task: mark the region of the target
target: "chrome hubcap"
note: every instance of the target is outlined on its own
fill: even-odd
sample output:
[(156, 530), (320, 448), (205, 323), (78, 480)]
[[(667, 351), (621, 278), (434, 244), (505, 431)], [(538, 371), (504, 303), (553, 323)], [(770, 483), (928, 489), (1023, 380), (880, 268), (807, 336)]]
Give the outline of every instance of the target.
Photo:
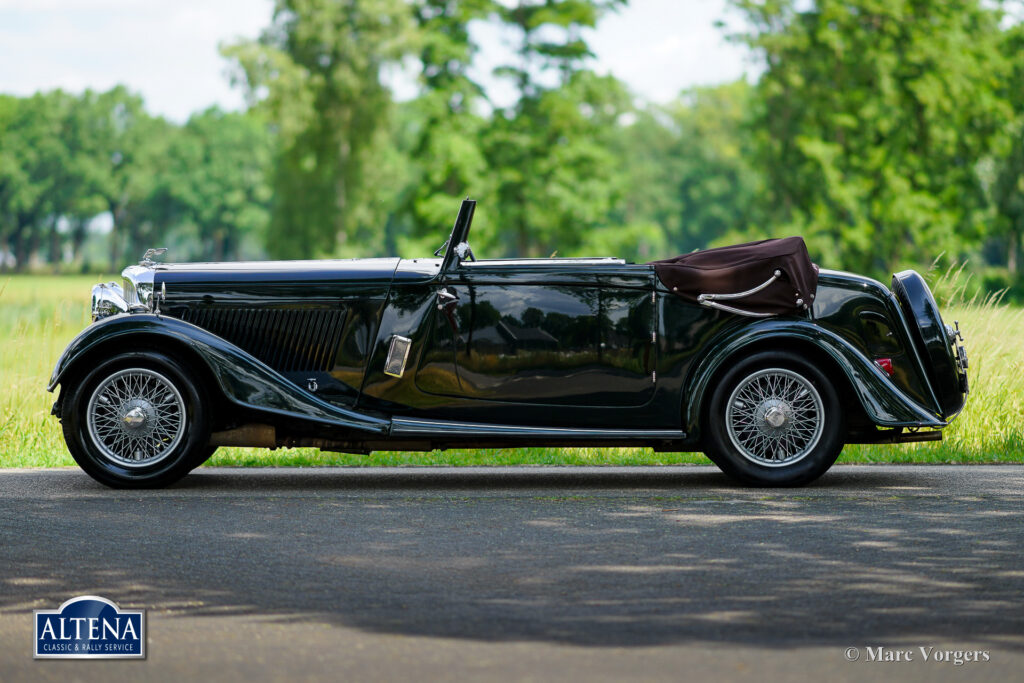
[(747, 459), (760, 465), (774, 467), (793, 464), (807, 456), (817, 445), (822, 435), (824, 423), (824, 410), (820, 394), (806, 378), (789, 370), (775, 368), (757, 371), (740, 381), (729, 397), (726, 412), (727, 431), (733, 446)]
[(135, 368), (120, 371), (108, 377), (93, 390), (87, 409), (87, 427), (90, 439), (103, 456), (116, 464), (127, 467), (139, 467), (151, 465), (162, 460), (172, 453), (184, 437), (186, 420), (184, 400), (175, 386), (163, 374), (147, 369)]
[(764, 419), (768, 426), (778, 429), (784, 426), (787, 421), (787, 415), (785, 409), (784, 409), (778, 405), (773, 405), (765, 412)]
[(146, 414), (144, 410), (139, 407), (135, 407), (128, 411), (123, 418), (126, 426), (131, 429), (137, 429), (144, 426), (146, 419)]

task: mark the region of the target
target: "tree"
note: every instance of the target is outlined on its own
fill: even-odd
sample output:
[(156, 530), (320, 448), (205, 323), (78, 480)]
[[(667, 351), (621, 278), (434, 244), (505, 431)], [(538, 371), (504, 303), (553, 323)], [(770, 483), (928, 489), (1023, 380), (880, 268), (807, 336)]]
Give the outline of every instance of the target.
[(762, 58), (765, 69), (756, 89), (764, 104), (758, 121), (758, 160), (766, 172), (765, 221), (777, 225), (776, 232), (803, 232), (824, 264), (878, 272), (900, 262), (929, 262), (941, 251), (957, 254), (966, 246), (978, 244), (984, 229), (986, 197), (977, 166), (1008, 117), (1006, 102), (997, 94), (1007, 69), (998, 49), (1000, 12), (979, 0), (818, 0), (808, 3), (792, 0), (733, 0), (752, 28), (739, 37)]
[[(402, 106), (397, 144), (409, 161), (409, 176), (403, 198), (404, 212), (409, 218), (411, 243), (403, 247), (421, 250), (438, 239), (440, 226), (448, 224), (460, 200), (468, 195), (480, 198), (490, 195), (489, 171), (481, 141), (487, 120), (480, 114), (485, 96), (480, 85), (470, 78), (469, 70), (478, 48), (470, 38), (469, 23), (484, 18), (496, 10), (493, 0), (419, 0), (412, 5), (417, 31), (415, 44), (420, 65), (418, 98)], [(474, 227), (474, 234), (486, 238), (488, 223), (484, 215)], [(389, 244), (389, 251), (398, 248), (398, 244)]]
[(178, 231), (188, 235), (193, 256), (206, 260), (237, 260), (244, 241), (262, 244), (269, 218), (268, 209), (271, 191), (268, 183), (272, 153), (272, 140), (265, 124), (258, 116), (250, 113), (226, 113), (214, 107), (192, 116), (181, 130), (173, 138), (168, 151), (168, 162), (150, 198), (147, 213), (160, 224), (179, 226)]
[(1024, 233), (1024, 126), (1020, 131), (1011, 144), (1010, 152), (1000, 163), (993, 193), (1000, 220), (1000, 225), (996, 235), (1005, 239), (1005, 251), (1007, 268), (1012, 277), (1019, 273), (1018, 258)]
[[(0, 103), (0, 229), (17, 271), (28, 267), (31, 257), (39, 251), (47, 230), (56, 231), (56, 223), (70, 196), (63, 182), (69, 163), (68, 150), (64, 142), (64, 124), (71, 105), (71, 98), (60, 90), (15, 101), (5, 97)], [(6, 267), (7, 257), (1, 262)]]
[(623, 4), (618, 0), (521, 0), (514, 5), (501, 7), (500, 17), (518, 32), (517, 63), (501, 67), (495, 72), (513, 81), (519, 98), (511, 107), (495, 112), (485, 138), (485, 150), (493, 170), (496, 199), (495, 214), (501, 217), (503, 233), (510, 234), (513, 251), (520, 255), (547, 255), (556, 249), (570, 253), (584, 243), (588, 232), (600, 228), (620, 193), (616, 184), (616, 161), (607, 143), (621, 116), (632, 109), (626, 89), (612, 77), (599, 77), (582, 67), (590, 52), (582, 36), (583, 29), (595, 26), (602, 13)]
[(683, 92), (676, 101), (664, 106), (652, 106), (638, 113), (636, 121), (625, 130), (620, 155), (627, 165), (628, 190), (623, 202), (621, 222), (649, 221), (662, 227), (673, 251), (683, 253), (710, 246), (721, 240), (742, 240), (758, 230), (755, 213), (756, 201), (762, 190), (762, 179), (753, 162), (752, 135), (749, 125), (756, 103), (752, 87), (741, 80), (719, 86), (694, 88)]
[(235, 80), (245, 85), (251, 102), (277, 126), (278, 148), (272, 185), (275, 191), (267, 248), (274, 256), (291, 257), (335, 253), (350, 241), (365, 251), (379, 251), (384, 213), (373, 201), (380, 186), (367, 182), (367, 173), (388, 143), (391, 94), (382, 82), (382, 68), (401, 59), (409, 51), (410, 7), (402, 0), (277, 0), (272, 24), (257, 41), (237, 43), (222, 50), (237, 66)]
[(87, 194), (97, 196), (112, 219), (112, 230), (110, 236), (110, 268), (115, 271), (122, 266), (122, 250), (127, 248), (134, 254), (147, 247), (152, 234), (141, 207), (151, 191), (164, 160), (172, 127), (165, 120), (151, 116), (145, 111), (141, 97), (128, 91), (124, 86), (117, 86), (108, 91), (97, 93), (86, 89), (76, 106), (75, 122), (76, 156)]
[(1024, 233), (1024, 64), (1020, 59), (1024, 46), (1024, 24), (1016, 24), (1003, 33), (1001, 46), (1002, 52), (1011, 65), (1010, 77), (1005, 81), (1004, 94), (1013, 108), (1014, 120), (1008, 127), (1007, 143), (1001, 154), (994, 154), (994, 169), (993, 198), (997, 212), (996, 225), (992, 237), (1001, 242), (1000, 247), (1009, 273), (1015, 277), (1019, 272), (1019, 259)]

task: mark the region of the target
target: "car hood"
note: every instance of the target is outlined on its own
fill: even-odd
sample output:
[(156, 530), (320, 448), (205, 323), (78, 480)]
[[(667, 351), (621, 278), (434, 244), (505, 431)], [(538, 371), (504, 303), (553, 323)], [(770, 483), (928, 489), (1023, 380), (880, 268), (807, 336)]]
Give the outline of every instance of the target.
[(196, 283), (207, 283), (306, 282), (356, 283), (363, 284), (390, 283), (400, 262), (399, 258), (367, 258), (363, 259), (328, 260), (227, 262), (158, 264), (153, 266), (155, 282), (169, 285)]

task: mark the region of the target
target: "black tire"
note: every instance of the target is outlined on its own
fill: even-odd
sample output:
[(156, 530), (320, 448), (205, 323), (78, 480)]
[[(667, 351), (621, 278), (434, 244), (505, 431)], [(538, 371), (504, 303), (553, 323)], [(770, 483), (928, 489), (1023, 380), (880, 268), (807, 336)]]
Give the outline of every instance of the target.
[(197, 457), (193, 462), (190, 469), (193, 470), (201, 466), (211, 458), (213, 454), (217, 451), (218, 447), (214, 446), (207, 446), (206, 448), (197, 450)]
[[(169, 355), (155, 351), (123, 353), (101, 363), (94, 369), (74, 380), (62, 405), (61, 419), (65, 440), (71, 455), (83, 470), (98, 482), (114, 488), (159, 488), (175, 483), (209, 456), (210, 425), (203, 388), (188, 365)], [(137, 408), (136, 427), (126, 426), (129, 408)], [(137, 389), (129, 385), (132, 381), (146, 385)], [(158, 433), (154, 430), (156, 424), (166, 431)]]
[[(821, 371), (796, 354), (782, 351), (768, 351), (758, 353), (738, 363), (719, 380), (706, 407), (703, 424), (705, 453), (725, 474), (743, 484), (757, 486), (800, 486), (817, 479), (832, 466), (842, 449), (845, 430), (842, 408), (834, 385)], [(769, 412), (772, 421), (780, 421), (778, 428), (769, 424)]]

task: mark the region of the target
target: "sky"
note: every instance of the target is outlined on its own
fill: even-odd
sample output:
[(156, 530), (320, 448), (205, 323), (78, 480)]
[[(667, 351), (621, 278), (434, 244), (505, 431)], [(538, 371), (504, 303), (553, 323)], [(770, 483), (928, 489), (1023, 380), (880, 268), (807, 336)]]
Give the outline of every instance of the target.
[[(218, 44), (255, 36), (270, 22), (272, 0), (0, 0), (0, 92), (21, 95), (57, 88), (78, 92), (88, 88), (102, 91), (120, 83), (143, 95), (148, 110), (182, 123), (190, 114), (215, 104), (230, 110), (242, 108), (242, 93), (229, 85), (226, 61), (218, 54)], [(628, 7), (606, 17), (587, 37), (596, 56), (593, 66), (598, 72), (615, 74), (643, 100), (667, 102), (685, 88), (733, 80), (755, 71), (742, 48), (727, 42), (713, 21), (728, 17), (725, 0), (632, 0)], [(512, 93), (487, 74), (510, 55), (506, 35), (496, 27), (480, 23), (472, 30), (481, 47), (476, 76), (483, 82), (496, 106), (505, 106)], [(410, 97), (415, 90), (410, 80), (399, 73), (388, 78), (398, 98)]]

